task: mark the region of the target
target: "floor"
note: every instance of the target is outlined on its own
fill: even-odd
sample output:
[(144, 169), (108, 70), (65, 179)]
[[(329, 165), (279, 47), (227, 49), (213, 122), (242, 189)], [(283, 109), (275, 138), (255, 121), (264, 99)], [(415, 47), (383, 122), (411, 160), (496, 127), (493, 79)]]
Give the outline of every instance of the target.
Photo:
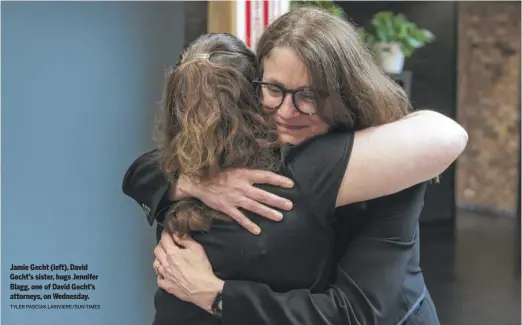
[(444, 227), (424, 225), (421, 230), (422, 252), (421, 264), (428, 286), (436, 305), (442, 325), (521, 325), (520, 269), (516, 267), (516, 263), (520, 263), (516, 256), (515, 246), (517, 226), (515, 219), (483, 216), (461, 211), (457, 216), (455, 232)]

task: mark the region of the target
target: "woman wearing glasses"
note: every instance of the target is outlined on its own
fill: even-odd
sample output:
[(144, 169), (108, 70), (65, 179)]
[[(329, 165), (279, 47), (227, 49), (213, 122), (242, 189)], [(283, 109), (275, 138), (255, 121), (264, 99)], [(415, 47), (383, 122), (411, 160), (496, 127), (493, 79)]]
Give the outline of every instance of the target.
[[(293, 11), (274, 22), (264, 34), (258, 48), (262, 79), (255, 82), (261, 89), (261, 102), (265, 113), (271, 113), (275, 127), (255, 109), (255, 90), (251, 84), (257, 64), (237, 40), (206, 35), (187, 50), (186, 60), (169, 78), (165, 92), (164, 141), (159, 151), (161, 167), (166, 173), (182, 172), (178, 182), (167, 195), (177, 201), (163, 221), (167, 229), (179, 235), (189, 232), (195, 238), (175, 239), (181, 250), (165, 232), (155, 252), (160, 288), (155, 298), (157, 324), (317, 324), (396, 323), (420, 317), (427, 324), (438, 324), (437, 318), (418, 267), (417, 221), (422, 207), (425, 184), (407, 188), (437, 176), (461, 153), (467, 140), (465, 132), (452, 121), (434, 113), (415, 113), (406, 116), (409, 104), (402, 90), (380, 72), (356, 37), (354, 29), (347, 23), (318, 10), (306, 8)], [(152, 181), (155, 171), (140, 158), (125, 175), (124, 191), (143, 204), (152, 205), (155, 212), (168, 184)], [(261, 172), (248, 173), (244, 168), (279, 170), (296, 184), (291, 189), (251, 184), (256, 183), (284, 184), (289, 180), (279, 177), (274, 183)], [(351, 244), (347, 251), (341, 241), (336, 242), (334, 227), (346, 219), (354, 229), (343, 228)], [(366, 211), (335, 208), (385, 195), (390, 196), (369, 202)], [(285, 213), (254, 203), (258, 201), (277, 206), (286, 201), (273, 194), (293, 200), (293, 207), (283, 206)], [(234, 223), (220, 221), (219, 210), (260, 236), (251, 236)], [(284, 144), (280, 155), (273, 153), (273, 130)], [(344, 250), (342, 262), (336, 258), (334, 248)], [(216, 210), (211, 211), (188, 197), (194, 197)], [(264, 231), (246, 221), (245, 211)], [(215, 52), (208, 60), (193, 59)], [(224, 48), (237, 55), (222, 54)], [(216, 189), (228, 194), (215, 196)], [(237, 189), (245, 190), (237, 196)]]
[(268, 109), (273, 110), (277, 110), (282, 106), (287, 95), (291, 96), (294, 107), (297, 111), (303, 115), (313, 116), (313, 115), (317, 114), (317, 109), (314, 102), (315, 94), (307, 87), (302, 87), (295, 89), (288, 89), (281, 85), (275, 82), (257, 81), (253, 81), (254, 84), (261, 86), (262, 90), (263, 105)]

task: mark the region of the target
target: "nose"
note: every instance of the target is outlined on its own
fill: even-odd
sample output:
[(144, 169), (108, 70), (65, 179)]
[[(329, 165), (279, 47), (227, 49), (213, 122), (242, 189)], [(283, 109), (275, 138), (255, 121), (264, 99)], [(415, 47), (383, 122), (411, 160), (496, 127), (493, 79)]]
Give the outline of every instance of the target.
[(281, 118), (286, 119), (294, 118), (298, 116), (299, 116), (299, 112), (296, 110), (292, 101), (292, 96), (289, 94), (287, 94), (282, 104), (278, 110), (277, 113)]

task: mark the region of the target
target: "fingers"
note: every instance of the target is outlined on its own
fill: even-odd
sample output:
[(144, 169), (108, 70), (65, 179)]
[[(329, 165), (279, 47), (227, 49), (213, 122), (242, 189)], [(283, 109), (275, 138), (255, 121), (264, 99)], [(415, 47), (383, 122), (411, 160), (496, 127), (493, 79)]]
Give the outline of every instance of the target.
[(158, 287), (168, 292), (167, 290), (168, 288), (167, 284), (164, 278), (159, 276), (157, 278), (157, 283)]
[(158, 277), (158, 278), (163, 279), (165, 279), (166, 273), (164, 268), (161, 264), (157, 267), (157, 271), (156, 273)]
[(291, 188), (294, 186), (294, 182), (290, 179), (272, 172), (259, 170), (246, 170), (243, 172), (250, 181), (255, 184), (268, 184), (285, 188)]
[(177, 244), (188, 249), (195, 248), (199, 246), (200, 246), (200, 244), (193, 240), (190, 236), (186, 235), (183, 237), (178, 237), (177, 235), (173, 235), (173, 238), (176, 244)]
[(158, 260), (160, 265), (168, 265), (167, 254), (163, 248), (159, 245), (157, 245), (154, 250), (154, 255), (156, 256), (156, 260)]
[[(282, 210), (291, 210), (293, 206), (291, 201), (273, 194), (268, 192), (252, 186), (246, 191), (246, 195), (253, 200), (271, 207), (278, 208)], [(270, 218), (270, 217), (263, 214), (265, 217)], [(277, 210), (269, 209), (275, 211)]]
[(175, 244), (173, 239), (166, 231), (162, 232), (161, 237), (159, 244), (165, 251), (167, 255), (168, 254), (169, 254), (177, 249), (179, 249)]
[(266, 206), (247, 197), (243, 197), (239, 203), (240, 207), (247, 210), (275, 221), (279, 221), (282, 220), (283, 216), (280, 212), (272, 209)]
[(153, 267), (158, 277), (163, 278), (165, 277), (165, 271), (163, 267), (158, 259), (154, 259), (156, 260), (153, 263)]
[(158, 276), (158, 269), (160, 265), (160, 263), (156, 258), (153, 263), (153, 268), (155, 271)]
[(226, 214), (248, 231), (252, 233), (252, 234), (259, 235), (261, 231), (261, 229), (241, 212), (236, 208), (233, 208), (223, 212)]

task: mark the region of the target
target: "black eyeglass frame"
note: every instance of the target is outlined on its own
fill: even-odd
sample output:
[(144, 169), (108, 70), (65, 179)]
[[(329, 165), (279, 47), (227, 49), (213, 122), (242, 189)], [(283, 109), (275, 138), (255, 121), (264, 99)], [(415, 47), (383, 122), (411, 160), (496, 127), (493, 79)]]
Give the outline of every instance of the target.
[(269, 109), (277, 110), (281, 107), (285, 100), (287, 95), (291, 94), (292, 98), (292, 102), (294, 107), (299, 113), (303, 115), (312, 116), (317, 114), (317, 111), (313, 113), (306, 113), (301, 111), (298, 106), (296, 102), (296, 97), (295, 97), (298, 92), (301, 91), (308, 89), (308, 87), (302, 87), (295, 89), (289, 89), (282, 86), (281, 85), (269, 82), (261, 81), (253, 81), (253, 84), (258, 86), (267, 85), (276, 87), (280, 90), (281, 90), (283, 94), (281, 102), (277, 107), (269, 107)]

